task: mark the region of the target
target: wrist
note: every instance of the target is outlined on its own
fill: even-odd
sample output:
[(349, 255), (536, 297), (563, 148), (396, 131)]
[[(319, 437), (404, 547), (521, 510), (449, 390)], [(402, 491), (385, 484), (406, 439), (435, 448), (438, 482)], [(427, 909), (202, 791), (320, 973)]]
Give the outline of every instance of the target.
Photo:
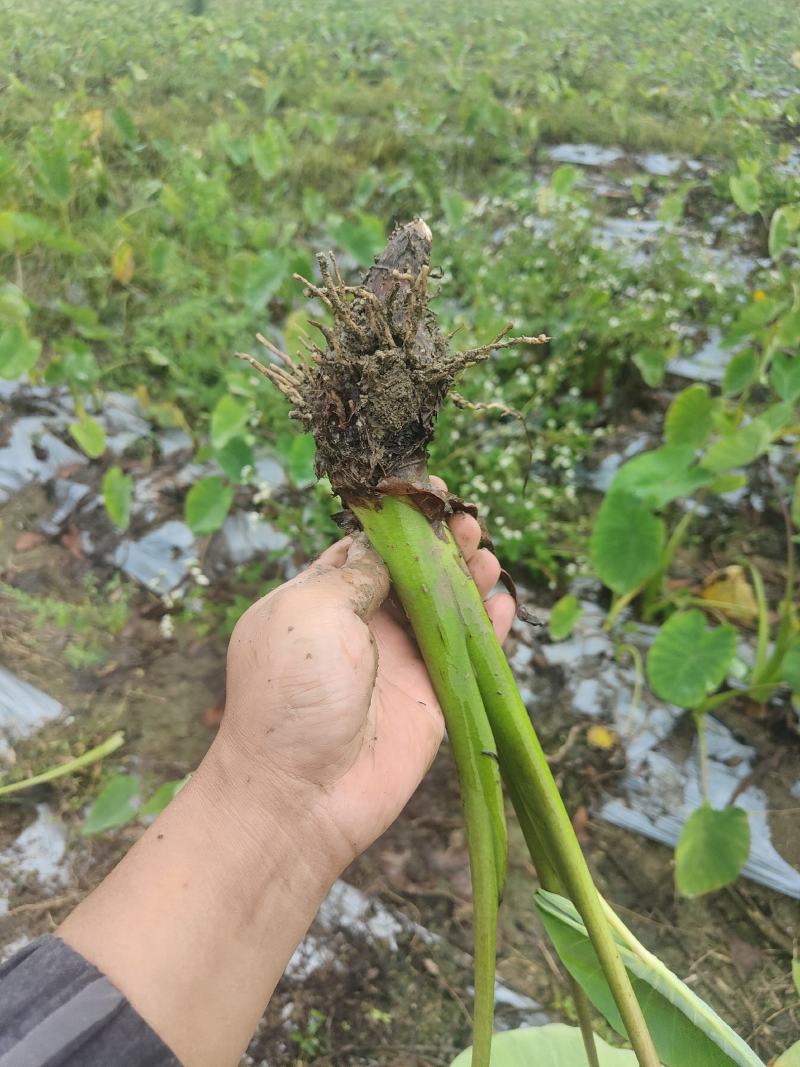
[(294, 779), (262, 760), (255, 761), (245, 756), (233, 739), (227, 736), (223, 727), (193, 776), (193, 785), (204, 794), (207, 807), (223, 825), (222, 833), (235, 847), (271, 857), (279, 867), (285, 862), (304, 877), (310, 888), (317, 887), (322, 898), (353, 857), (352, 851), (325, 813), (321, 788), (305, 781)]

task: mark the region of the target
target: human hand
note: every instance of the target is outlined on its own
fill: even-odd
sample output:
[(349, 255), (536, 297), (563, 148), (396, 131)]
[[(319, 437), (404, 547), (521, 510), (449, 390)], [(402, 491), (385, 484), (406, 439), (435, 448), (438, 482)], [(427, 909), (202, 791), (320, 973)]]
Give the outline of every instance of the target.
[[(277, 806), (304, 813), (336, 867), (342, 868), (393, 823), (430, 766), (443, 736), (443, 719), (433, 688), (416, 644), (398, 610), (386, 600), (390, 584), (385, 565), (360, 536), (339, 541), (298, 576), (253, 605), (236, 625), (229, 647), (227, 706), (215, 748), (224, 755), (228, 778), (247, 776), (257, 819), (261, 790), (270, 811)], [(461, 513), (450, 520), (451, 529), (483, 598), (488, 598), (499, 578), (500, 564), (488, 549), (479, 549), (480, 530), (476, 519)], [(501, 640), (505, 639), (515, 612), (511, 596), (501, 592), (486, 600), (487, 611)]]

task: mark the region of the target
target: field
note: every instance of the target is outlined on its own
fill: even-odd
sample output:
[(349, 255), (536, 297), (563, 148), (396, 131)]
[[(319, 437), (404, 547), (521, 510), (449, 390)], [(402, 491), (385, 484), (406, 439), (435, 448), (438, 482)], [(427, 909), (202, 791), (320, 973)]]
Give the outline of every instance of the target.
[[(67, 721), (33, 713), (21, 727), (0, 687), (9, 780), (64, 762), (124, 727), (127, 745), (104, 761), (0, 808), (0, 879), (11, 913), (0, 921), (4, 945), (41, 931), (78, 897), (137, 835), (136, 823), (79, 838), (86, 807), (115, 773), (135, 776), (147, 792), (195, 766), (219, 720), (225, 641), (242, 609), (334, 539), (330, 486), (313, 482), (313, 441), (293, 428), (285, 402), (234, 354), (257, 351), (256, 332), (292, 353), (324, 311), (292, 276), (316, 277), (315, 251), (333, 249), (349, 278), (368, 266), (394, 225), (420, 214), (433, 229), (437, 315), (462, 349), (486, 342), (512, 321), (520, 334), (548, 334), (546, 346), (502, 351), (458, 383), (465, 403), (444, 410), (430, 465), (485, 516), (498, 553), (550, 629), (520, 629), (510, 653), (595, 871), (640, 934), (769, 1060), (799, 1036), (800, 1006), (791, 978), (794, 899), (800, 896), (797, 777), (800, 654), (794, 573), (800, 513), (797, 449), (800, 388), (800, 29), (795, 2), (600, 0), (403, 3), (210, 0), (198, 15), (182, 0), (0, 2), (0, 664), (68, 709)], [(361, 958), (334, 929), (324, 964), (271, 1009), (248, 1062), (446, 1064), (467, 1038), (468, 973), (458, 952), (443, 960), (406, 928), (402, 962), (379, 943)], [(348, 882), (459, 947), (468, 947), (470, 905), (453, 772), (446, 751), (403, 820), (348, 873)], [(673, 802), (658, 769), (668, 758), (685, 815), (706, 795), (720, 808), (747, 810), (754, 846), (744, 880), (735, 861), (726, 888), (694, 897), (673, 890)], [(513, 879), (503, 936), (501, 974), (557, 1018), (571, 1018), (570, 1001), (539, 948), (543, 935)], [(59, 884), (26, 867), (6, 885), (2, 869), (43, 811), (66, 833)], [(724, 632), (731, 646), (701, 679), (675, 690), (676, 638)], [(710, 748), (699, 782), (695, 722)]]

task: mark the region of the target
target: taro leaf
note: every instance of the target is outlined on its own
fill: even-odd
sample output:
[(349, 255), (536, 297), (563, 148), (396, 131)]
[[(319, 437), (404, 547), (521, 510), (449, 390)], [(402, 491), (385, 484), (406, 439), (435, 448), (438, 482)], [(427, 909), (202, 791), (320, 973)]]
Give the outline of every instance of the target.
[(87, 456), (93, 459), (100, 457), (105, 449), (105, 435), (103, 429), (97, 421), (89, 416), (84, 415), (80, 420), (70, 425), (69, 430), (70, 434)]
[(41, 344), (39, 340), (28, 336), (23, 327), (18, 324), (14, 324), (0, 331), (0, 379), (7, 379), (14, 380), (29, 372), (35, 366), (41, 351)]
[(600, 579), (616, 593), (623, 594), (634, 590), (650, 577), (658, 568), (665, 537), (664, 525), (638, 497), (622, 490), (614, 489), (605, 498), (598, 513), (591, 536), (590, 551), (593, 565)]
[(334, 231), (334, 236), (338, 244), (354, 258), (359, 265), (368, 266), (373, 262), (374, 258), (382, 249), (386, 240), (385, 228), (383, 221), (375, 216), (367, 214), (361, 214), (359, 222), (346, 220), (340, 223)]
[(770, 374), (770, 381), (775, 391), (784, 401), (791, 402), (800, 397), (800, 356), (792, 356), (786, 353), (778, 353), (774, 359)]
[[(796, 1041), (792, 1046), (779, 1056), (777, 1060), (774, 1062), (773, 1067), (800, 1067), (800, 1041)], [(797, 990), (800, 992), (800, 985)]]
[(124, 774), (118, 774), (111, 778), (94, 801), (82, 828), (81, 833), (86, 836), (123, 825), (135, 818), (136, 812), (130, 802), (140, 789), (138, 777)]
[(552, 608), (549, 623), (549, 634), (552, 641), (559, 641), (565, 639), (570, 635), (583, 610), (575, 595), (568, 594), (561, 598)]
[(777, 339), (778, 344), (793, 348), (800, 343), (800, 308), (794, 308), (782, 316), (778, 322)]
[(135, 124), (129, 113), (122, 105), (118, 105), (111, 112), (112, 121), (122, 141), (128, 144), (132, 144), (137, 140), (138, 132)]
[[(622, 960), (627, 970), (661, 1062), (668, 1067), (764, 1067), (763, 1063), (736, 1033), (701, 999), (659, 961), (643, 950), (633, 951), (615, 935)], [(626, 1034), (612, 996), (586, 931), (574, 906), (567, 900), (555, 894), (539, 890), (535, 896), (535, 902), (547, 930), (563, 963), (585, 991), (593, 1003), (619, 1034)]]
[(64, 204), (69, 201), (72, 194), (72, 183), (69, 160), (63, 146), (56, 146), (51, 148), (39, 148), (32, 153), (35, 169), (35, 176), (34, 180), (37, 191), (42, 198), (53, 204)]
[(242, 298), (251, 310), (259, 312), (278, 290), (284, 278), (286, 265), (283, 253), (276, 251), (266, 251), (258, 255), (244, 253), (233, 260), (231, 274), (231, 283), (236, 294)]
[(722, 437), (709, 448), (702, 460), (702, 466), (715, 473), (746, 466), (765, 452), (768, 448), (773, 436), (768, 425), (761, 419), (753, 419), (751, 422)]
[(613, 481), (610, 492), (623, 491), (636, 497), (652, 508), (660, 508), (677, 498), (691, 495), (696, 489), (712, 480), (710, 472), (694, 464), (695, 448), (689, 444), (669, 444), (658, 449), (635, 456), (621, 467)]
[(213, 533), (223, 525), (233, 500), (234, 490), (230, 487), (225, 485), (220, 477), (210, 476), (200, 480), (190, 489), (185, 501), (185, 517), (187, 523), (194, 533), (202, 535)]
[[(578, 1067), (586, 1062), (582, 1037), (579, 1029), (560, 1023), (551, 1023), (545, 1025), (519, 1029), (495, 1034), (492, 1039), (491, 1067)], [(637, 1061), (634, 1053), (629, 1050), (613, 1048), (596, 1034), (594, 1039), (598, 1057), (599, 1067), (636, 1067)], [(460, 1053), (450, 1067), (470, 1067), (473, 1051), (469, 1048)]]
[(739, 394), (755, 380), (758, 370), (758, 358), (755, 352), (749, 349), (733, 355), (725, 369), (722, 385), (722, 391), (725, 396), (734, 396)]
[(799, 217), (797, 212), (792, 212), (788, 206), (782, 206), (775, 211), (770, 222), (768, 245), (769, 254), (773, 260), (778, 260), (791, 246), (793, 234), (796, 229)]
[(215, 457), (223, 471), (235, 482), (239, 483), (242, 479), (242, 471), (247, 467), (253, 467), (255, 463), (253, 451), (250, 445), (241, 437), (233, 437), (220, 449), (216, 450)]
[(442, 210), (449, 226), (454, 229), (458, 228), (463, 222), (466, 212), (467, 205), (466, 201), (453, 191), (444, 189), (440, 195), (440, 199)]
[(271, 117), (266, 120), (262, 134), (252, 135), (249, 142), (249, 150), (252, 161), (260, 177), (266, 181), (275, 176), (283, 167), (290, 153), (290, 145), (282, 125), (277, 119)]
[(556, 168), (551, 177), (551, 184), (553, 191), (557, 197), (562, 198), (568, 196), (577, 182), (580, 176), (579, 170), (575, 167), (569, 164), (565, 164)]
[(679, 392), (672, 401), (667, 412), (665, 422), (665, 438), (669, 445), (689, 445), (695, 448), (700, 448), (706, 443), (712, 432), (712, 411), (713, 403), (707, 385), (696, 383)]
[(737, 206), (747, 214), (753, 214), (760, 209), (760, 186), (757, 178), (751, 174), (731, 176), (729, 183), (731, 195)]
[(741, 808), (732, 806), (717, 810), (705, 803), (689, 815), (682, 829), (675, 850), (675, 875), (678, 892), (687, 897), (695, 897), (721, 888), (735, 881), (748, 859), (750, 848), (750, 829), (747, 813)]
[(161, 813), (189, 781), (190, 775), (186, 775), (183, 779), (171, 780), (163, 783), (140, 808), (138, 812), (138, 817), (154, 817)]
[(633, 362), (640, 372), (645, 383), (651, 387), (656, 387), (662, 384), (667, 364), (666, 352), (659, 349), (642, 349), (633, 356)]
[(287, 457), (289, 474), (293, 482), (300, 488), (304, 488), (314, 483), (316, 479), (314, 468), (314, 461), (316, 453), (316, 448), (313, 436), (309, 433), (295, 436), (292, 441)]
[(800, 637), (795, 637), (784, 655), (781, 665), (781, 680), (787, 684), (795, 692), (800, 692)]
[(736, 629), (728, 624), (715, 628), (707, 628), (704, 614), (697, 609), (674, 614), (661, 628), (649, 651), (647, 659), (647, 674), (651, 689), (659, 697), (683, 708), (695, 708), (719, 686), (725, 677), (736, 652)]
[(129, 524), (133, 486), (133, 479), (124, 473), (119, 466), (113, 466), (104, 475), (102, 483), (102, 489), (105, 506), (108, 514), (114, 524), (122, 530), (126, 530)]
[(250, 413), (249, 409), (229, 395), (223, 395), (214, 408), (211, 418), (211, 441), (214, 449), (221, 449), (233, 438), (240, 435), (242, 431), (246, 426)]

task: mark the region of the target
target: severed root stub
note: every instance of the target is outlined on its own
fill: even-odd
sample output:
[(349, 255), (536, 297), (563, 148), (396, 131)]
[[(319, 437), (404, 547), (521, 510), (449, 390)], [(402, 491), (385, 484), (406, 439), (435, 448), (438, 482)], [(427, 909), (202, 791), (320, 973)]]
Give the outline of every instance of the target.
[(511, 325), (485, 347), (452, 353), (429, 305), (428, 282), (432, 236), (427, 224), (419, 218), (396, 229), (360, 286), (345, 286), (333, 254), (317, 256), (322, 278), (321, 286), (299, 277), (308, 295), (318, 298), (333, 313), (333, 327), (311, 320), (324, 337), (325, 348), (309, 345), (310, 357), (290, 357), (259, 336), (276, 361), (265, 366), (251, 356), (242, 356), (271, 380), (294, 405), (292, 416), (313, 434), (317, 444), (316, 475), (326, 475), (346, 505), (390, 495), (409, 495), (432, 520), (458, 509), (460, 502), (431, 486), (426, 471), (427, 447), (433, 435), (436, 417), (458, 373), (488, 357), (493, 351), (518, 344), (542, 344), (547, 336), (507, 338)]

